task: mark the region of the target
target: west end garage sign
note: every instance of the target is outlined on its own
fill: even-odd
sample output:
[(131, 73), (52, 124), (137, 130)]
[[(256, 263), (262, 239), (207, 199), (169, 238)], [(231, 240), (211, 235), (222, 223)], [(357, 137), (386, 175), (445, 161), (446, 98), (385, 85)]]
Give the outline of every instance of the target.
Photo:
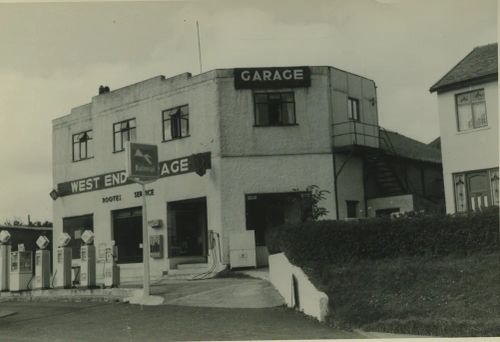
[(234, 85), (236, 89), (258, 89), (281, 88), (308, 87), (311, 85), (311, 72), (309, 67), (301, 66), (303, 67), (281, 67), (259, 68), (234, 68)]
[[(126, 170), (122, 170), (94, 176), (93, 176), (71, 181), (60, 183), (57, 186), (58, 195), (62, 197), (70, 195), (93, 191), (105, 189), (123, 185), (132, 184), (133, 182), (127, 178), (127, 174)], [(200, 158), (207, 169), (211, 168), (211, 152), (207, 152), (196, 155), (183, 157), (165, 161), (159, 162), (159, 173), (160, 178), (184, 174), (194, 172), (196, 171), (195, 158)]]

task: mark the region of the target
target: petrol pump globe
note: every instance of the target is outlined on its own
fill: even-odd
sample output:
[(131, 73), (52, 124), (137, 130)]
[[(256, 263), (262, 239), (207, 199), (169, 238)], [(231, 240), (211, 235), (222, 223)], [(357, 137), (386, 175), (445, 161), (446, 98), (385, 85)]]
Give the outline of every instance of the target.
[(9, 232), (5, 230), (2, 230), (0, 233), (0, 244), (7, 244), (10, 239), (11, 236)]
[(86, 245), (90, 245), (93, 244), (94, 240), (94, 233), (90, 230), (85, 230), (83, 234), (82, 233), (81, 238)]
[(49, 246), (50, 240), (45, 236), (41, 235), (36, 241), (37, 246), (42, 250), (46, 248), (47, 248), (48, 244)]
[(71, 240), (71, 238), (69, 234), (64, 232), (59, 236), (58, 243), (58, 247), (64, 247), (68, 246), (68, 245)]

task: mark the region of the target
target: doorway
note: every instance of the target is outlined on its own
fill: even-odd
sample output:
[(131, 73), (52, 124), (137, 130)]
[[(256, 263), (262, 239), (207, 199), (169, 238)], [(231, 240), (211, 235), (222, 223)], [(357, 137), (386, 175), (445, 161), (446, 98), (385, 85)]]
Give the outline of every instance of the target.
[(279, 193), (252, 194), (246, 195), (246, 226), (247, 230), (255, 230), (255, 238), (257, 261), (257, 266), (267, 266), (268, 251), (266, 245), (266, 234), (270, 229), (288, 223), (292, 224), (302, 222), (312, 218), (312, 213), (311, 192), (300, 192)]
[(143, 263), (143, 254), (141, 246), (143, 241), (142, 238), (142, 207), (136, 207), (114, 211), (112, 212), (113, 222), (113, 238), (118, 249), (118, 258), (117, 262), (122, 264), (129, 263)]
[(185, 258), (194, 262), (206, 262), (208, 253), (207, 244), (207, 211), (206, 198), (197, 198), (188, 200), (169, 202), (167, 204), (168, 238), (169, 239), (168, 248), (169, 258)]

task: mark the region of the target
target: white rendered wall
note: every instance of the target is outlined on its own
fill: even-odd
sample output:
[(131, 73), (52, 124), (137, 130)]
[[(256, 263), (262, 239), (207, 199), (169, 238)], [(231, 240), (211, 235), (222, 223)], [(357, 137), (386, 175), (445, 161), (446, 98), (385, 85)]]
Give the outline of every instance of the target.
[(297, 189), (304, 191), (308, 185), (316, 185), (321, 189), (329, 190), (325, 200), (318, 205), (327, 209), (329, 214), (324, 219), (335, 219), (335, 212), (332, 154), (318, 154), (316, 155), (288, 156), (258, 157), (243, 157), (223, 158), (221, 163), (222, 181), (222, 199), (221, 206), (222, 210), (223, 240), (223, 245), (226, 246), (225, 261), (228, 261), (228, 234), (232, 231), (246, 231), (245, 194), (287, 192)]
[[(455, 213), (454, 193), (452, 174), (458, 172), (485, 169), (498, 167), (499, 163), (498, 106), (498, 86), (497, 82), (490, 82), (485, 84), (447, 92), (438, 95), (438, 104), (441, 144), (443, 163), (443, 178), (445, 190), (446, 208), (448, 213)], [(457, 94), (477, 89), (484, 89), (486, 102), (488, 126), (472, 130), (464, 131), (459, 132), (457, 128), (455, 96)]]
[(376, 211), (381, 209), (398, 208), (400, 212), (408, 212), (414, 210), (414, 203), (412, 194), (408, 194), (406, 195), (402, 195), (385, 197), (375, 198), (367, 200), (368, 213), (368, 217), (376, 217)]

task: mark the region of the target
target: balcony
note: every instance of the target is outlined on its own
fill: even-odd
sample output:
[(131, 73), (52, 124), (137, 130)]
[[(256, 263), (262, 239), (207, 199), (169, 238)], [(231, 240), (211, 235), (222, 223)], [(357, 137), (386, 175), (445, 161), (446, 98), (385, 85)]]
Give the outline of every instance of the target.
[(368, 149), (366, 150), (374, 149), (378, 149), (381, 147), (390, 145), (389, 137), (384, 129), (377, 125), (355, 121), (347, 121), (343, 122), (332, 124), (332, 140), (333, 150), (337, 152)]

